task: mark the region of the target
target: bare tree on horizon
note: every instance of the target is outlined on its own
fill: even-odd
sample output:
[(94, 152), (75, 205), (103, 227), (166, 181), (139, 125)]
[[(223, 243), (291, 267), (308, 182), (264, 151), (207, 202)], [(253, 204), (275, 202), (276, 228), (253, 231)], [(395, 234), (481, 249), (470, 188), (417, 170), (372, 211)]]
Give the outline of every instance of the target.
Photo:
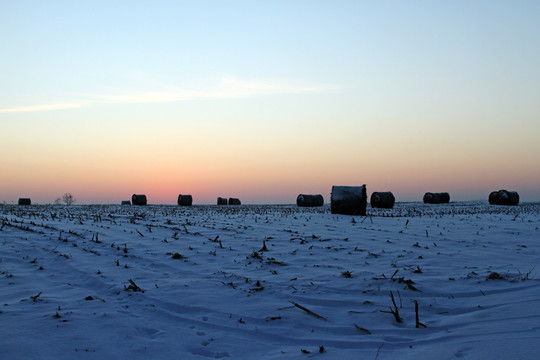
[(72, 194), (70, 193), (65, 193), (62, 197), (62, 201), (68, 206), (72, 205), (76, 201)]

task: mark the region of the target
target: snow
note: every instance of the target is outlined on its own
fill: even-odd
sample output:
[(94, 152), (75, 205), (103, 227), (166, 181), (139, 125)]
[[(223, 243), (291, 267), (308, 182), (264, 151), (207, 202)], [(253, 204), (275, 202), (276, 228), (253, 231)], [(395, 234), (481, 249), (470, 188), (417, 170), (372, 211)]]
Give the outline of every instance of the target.
[[(205, 359), (209, 358), (250, 359), (430, 359), (537, 359), (540, 353), (540, 284), (535, 266), (540, 263), (540, 203), (525, 203), (511, 207), (489, 205), (485, 202), (458, 202), (442, 205), (426, 205), (419, 203), (397, 203), (393, 210), (368, 209), (368, 217), (329, 214), (329, 208), (299, 208), (295, 206), (109, 206), (0, 206), (0, 359), (147, 359)], [(397, 323), (390, 294), (394, 296), (401, 321)], [(418, 304), (418, 321), (427, 327), (416, 327), (415, 300)]]

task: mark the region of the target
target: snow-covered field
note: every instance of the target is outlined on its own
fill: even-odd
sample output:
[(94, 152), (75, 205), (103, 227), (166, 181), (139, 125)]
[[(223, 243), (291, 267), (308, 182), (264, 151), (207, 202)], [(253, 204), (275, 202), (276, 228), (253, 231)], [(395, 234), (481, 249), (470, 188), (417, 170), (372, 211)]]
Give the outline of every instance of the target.
[(371, 217), (332, 215), (328, 207), (304, 209), (293, 206), (144, 206), (0, 206), (0, 359), (194, 359), (217, 358), (244, 359), (540, 359), (540, 249), (540, 203), (510, 207), (492, 206), (482, 202), (459, 202), (446, 205), (426, 205), (419, 203), (397, 203), (393, 210), (369, 210)]

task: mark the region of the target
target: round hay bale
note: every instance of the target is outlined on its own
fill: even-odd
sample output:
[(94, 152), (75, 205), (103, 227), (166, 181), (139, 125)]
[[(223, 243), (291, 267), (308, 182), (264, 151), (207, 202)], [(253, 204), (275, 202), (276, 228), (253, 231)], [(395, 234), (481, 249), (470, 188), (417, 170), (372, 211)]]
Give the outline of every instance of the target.
[(441, 203), (449, 203), (450, 201), (450, 196), (448, 192), (442, 192), (444, 193), (440, 193), (440, 199)]
[(434, 204), (449, 203), (450, 199), (450, 197), (449, 193), (445, 192), (441, 192), (437, 193), (426, 192), (423, 198), (423, 202), (429, 204)]
[(131, 205), (131, 201), (129, 200), (123, 200), (122, 202), (121, 200), (121, 205)]
[(519, 201), (519, 194), (515, 191), (508, 191), (509, 196), (509, 200), (507, 205), (518, 205)]
[(514, 191), (501, 190), (494, 192), (490, 193), (489, 198), (489, 200), (488, 198), (490, 204), (501, 205), (518, 205), (519, 201), (519, 194)]
[(227, 198), (219, 197), (217, 199), (217, 205), (227, 205), (228, 203)]
[(433, 193), (429, 192), (426, 192), (423, 197), (423, 202), (426, 203), (433, 203), (433, 199), (434, 197)]
[(133, 205), (137, 205), (142, 206), (147, 205), (147, 199), (146, 195), (142, 194), (134, 194), (132, 195), (132, 199), (131, 201)]
[(361, 186), (333, 186), (331, 196), (331, 214), (358, 215), (366, 216), (367, 200), (367, 195), (366, 186), (365, 184)]
[(488, 198), (489, 204), (495, 204), (497, 203), (497, 199), (498, 191), (494, 191), (490, 193)]
[(228, 204), (231, 205), (241, 205), (241, 201), (237, 198), (229, 198), (228, 200)]
[(26, 206), (31, 205), (31, 199), (29, 198), (19, 198), (18, 201), (18, 205), (22, 205)]
[(179, 196), (178, 194), (178, 198), (177, 202), (179, 206), (192, 206), (193, 199), (191, 195), (184, 195), (180, 194)]
[(297, 202), (297, 206), (302, 207), (316, 207), (323, 206), (324, 204), (324, 199), (322, 195), (320, 194), (315, 195), (303, 194), (299, 194), (296, 201)]
[(370, 201), (371, 207), (376, 208), (385, 208), (389, 209), (393, 208), (393, 207), (395, 203), (395, 198), (392, 192), (373, 192)]

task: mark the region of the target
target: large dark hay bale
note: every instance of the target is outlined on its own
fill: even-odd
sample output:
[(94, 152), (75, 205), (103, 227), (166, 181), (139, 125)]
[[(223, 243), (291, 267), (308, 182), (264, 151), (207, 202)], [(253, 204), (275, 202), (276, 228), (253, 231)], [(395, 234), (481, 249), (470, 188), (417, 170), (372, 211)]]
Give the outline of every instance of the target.
[(518, 205), (519, 201), (519, 194), (514, 191), (501, 190), (497, 191), (491, 192), (488, 199), (490, 204), (501, 205)]
[(322, 195), (321, 194), (313, 195), (303, 194), (299, 194), (296, 201), (297, 202), (297, 206), (304, 207), (316, 207), (323, 206), (324, 204), (324, 199)]
[(426, 192), (423, 198), (423, 202), (429, 204), (434, 204), (449, 203), (450, 201), (450, 197), (449, 193), (445, 192), (441, 192), (437, 193)]
[(331, 214), (358, 215), (366, 216), (367, 200), (367, 195), (366, 186), (365, 184), (361, 186), (333, 186), (331, 196)]
[(371, 202), (371, 207), (376, 208), (385, 208), (389, 209), (393, 208), (393, 207), (395, 203), (395, 198), (392, 192), (375, 192), (371, 194), (370, 204)]
[(227, 198), (219, 197), (217, 199), (217, 205), (227, 205), (228, 203)]
[(192, 206), (193, 199), (191, 195), (184, 195), (180, 194), (179, 196), (178, 194), (178, 199), (177, 201), (179, 206)]
[(241, 205), (241, 201), (237, 198), (229, 198), (228, 201), (228, 205)]
[(142, 194), (134, 194), (132, 195), (132, 199), (131, 201), (133, 205), (147, 205), (147, 200), (146, 195)]
[(131, 205), (131, 201), (129, 200), (123, 200), (122, 202), (121, 200), (121, 205)]
[(18, 205), (31, 205), (31, 199), (29, 198), (19, 198), (18, 201)]

